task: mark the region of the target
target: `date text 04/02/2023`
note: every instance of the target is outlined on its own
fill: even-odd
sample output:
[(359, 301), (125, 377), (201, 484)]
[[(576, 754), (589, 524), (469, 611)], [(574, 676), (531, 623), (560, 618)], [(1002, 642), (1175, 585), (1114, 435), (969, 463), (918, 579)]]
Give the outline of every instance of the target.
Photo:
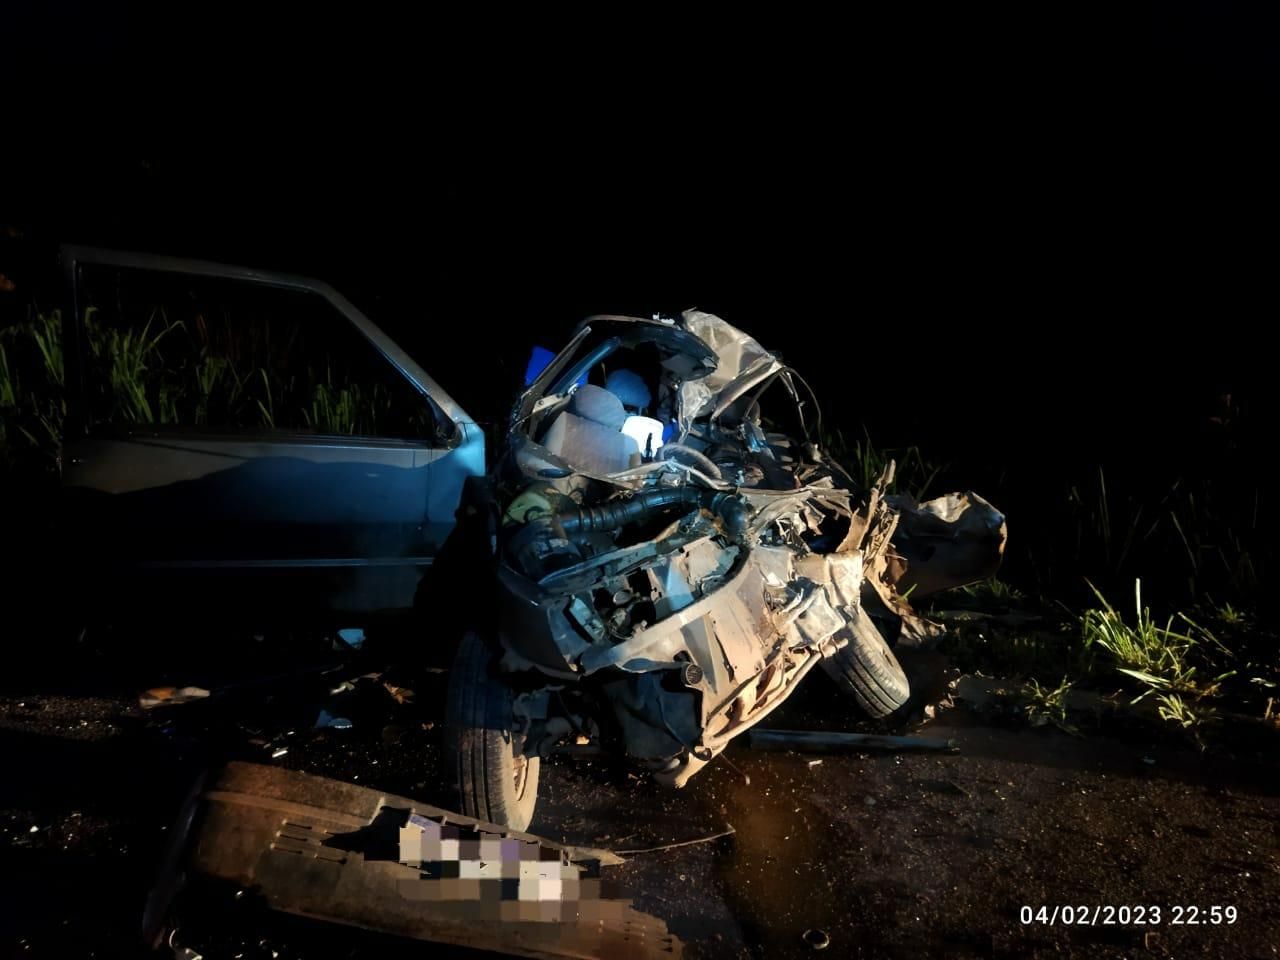
[(1018, 919), (1022, 925), (1118, 925), (1122, 926), (1161, 925), (1231, 925), (1238, 921), (1238, 908), (1232, 905), (1174, 905), (1170, 906), (1148, 905), (1066, 905), (1021, 906)]

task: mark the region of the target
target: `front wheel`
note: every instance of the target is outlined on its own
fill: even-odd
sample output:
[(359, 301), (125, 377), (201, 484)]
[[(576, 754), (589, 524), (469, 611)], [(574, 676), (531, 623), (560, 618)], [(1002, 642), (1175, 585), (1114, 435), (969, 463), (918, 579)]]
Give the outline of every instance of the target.
[(513, 695), (509, 686), (489, 671), (490, 651), (480, 635), (471, 629), (464, 633), (450, 672), (446, 712), (447, 725), (446, 768), (454, 777), (461, 812), (467, 816), (525, 831), (532, 819), (536, 803), (540, 766), (539, 757), (527, 757), (515, 751)]
[(894, 713), (908, 701), (910, 694), (909, 682), (897, 659), (872, 619), (859, 606), (850, 622), (850, 638), (847, 644), (833, 655), (822, 660), (822, 667), (844, 693), (852, 698), (865, 713), (873, 718), (882, 718)]

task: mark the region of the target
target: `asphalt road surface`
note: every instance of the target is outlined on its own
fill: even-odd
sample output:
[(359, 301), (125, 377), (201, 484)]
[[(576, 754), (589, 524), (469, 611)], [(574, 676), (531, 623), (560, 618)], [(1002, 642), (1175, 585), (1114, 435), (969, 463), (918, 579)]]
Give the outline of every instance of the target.
[[(559, 759), (544, 766), (543, 802), (532, 830), (554, 839), (628, 851), (706, 837), (733, 826), (732, 837), (633, 856), (610, 872), (639, 909), (662, 917), (693, 957), (799, 957), (814, 953), (802, 936), (816, 929), (830, 939), (829, 956), (1276, 957), (1280, 944), (1280, 763), (1255, 749), (1202, 754), (1177, 740), (1142, 729), (1091, 731), (1080, 737), (1006, 723), (956, 706), (914, 731), (956, 739), (960, 753), (823, 755), (755, 752), (740, 740), (682, 791), (667, 791), (600, 759)], [(145, 641), (119, 636), (35, 651), (5, 672), (0, 697), (0, 950), (17, 957), (143, 956), (136, 942), (142, 904), (177, 806), (198, 770), (228, 758), (250, 759), (344, 779), (448, 806), (438, 762), (443, 673), (414, 679), (414, 701), (400, 704), (381, 683), (404, 684), (412, 669), (358, 681), (350, 692), (328, 693), (351, 669), (287, 677), (307, 657), (323, 664), (331, 651), (276, 638), (188, 643), (170, 635)], [(385, 947), (356, 932), (342, 942), (295, 922), (282, 928), (242, 930), (200, 950), (208, 957), (385, 956)], [(851, 709), (818, 672), (767, 724), (771, 727), (861, 729)], [(161, 682), (217, 687), (265, 676), (276, 678), (204, 703), (143, 712), (136, 695)], [(351, 729), (313, 729), (320, 707), (352, 719)], [(909, 665), (924, 688), (943, 666), (933, 657)]]

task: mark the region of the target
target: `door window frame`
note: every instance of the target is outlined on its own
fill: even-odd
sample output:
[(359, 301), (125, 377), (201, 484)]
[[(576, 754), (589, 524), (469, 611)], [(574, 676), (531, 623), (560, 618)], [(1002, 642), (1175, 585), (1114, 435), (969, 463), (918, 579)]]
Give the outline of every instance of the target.
[[(83, 326), (79, 268), (85, 264), (242, 281), (262, 286), (311, 293), (322, 298), (429, 404), (438, 426), (435, 437), (413, 445), (451, 448), (460, 445), (466, 437), (462, 424), (470, 420), (454, 400), (397, 344), (350, 301), (326, 282), (303, 276), (183, 258), (79, 246), (63, 246), (58, 254), (66, 288), (67, 308), (62, 321), (67, 398), (65, 436), (84, 436), (88, 429), (84, 377), (86, 348)], [(387, 441), (391, 438), (375, 437), (345, 438), (349, 440)]]

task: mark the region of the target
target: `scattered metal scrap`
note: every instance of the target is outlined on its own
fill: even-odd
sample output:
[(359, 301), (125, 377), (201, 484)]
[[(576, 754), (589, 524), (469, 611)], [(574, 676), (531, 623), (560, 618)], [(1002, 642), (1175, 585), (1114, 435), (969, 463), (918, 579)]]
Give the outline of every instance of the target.
[(707, 836), (645, 848), (620, 850), (616, 853), (629, 855), (664, 851), (677, 848), (711, 842), (726, 837), (734, 835), (736, 831), (732, 824), (727, 824), (725, 829)]
[[(194, 686), (173, 687), (165, 686), (148, 689), (139, 695), (139, 705), (145, 709), (198, 702), (230, 699), (238, 696), (268, 693), (280, 686), (296, 684), (306, 677), (334, 673), (347, 667), (347, 660), (329, 660), (321, 663), (308, 664), (289, 671), (249, 678), (210, 689)], [(382, 674), (365, 674), (367, 678), (378, 679)]]
[(623, 861), (608, 851), (569, 846), (375, 790), (292, 771), (233, 762), (193, 794), (179, 818), (161, 877), (148, 900), (143, 928), (150, 943), (163, 944), (181, 910), (184, 878), (231, 885), (276, 911), (405, 937), (529, 957), (607, 956), (621, 960), (681, 956), (682, 945), (660, 919), (634, 910), (630, 902), (605, 896), (599, 869)]
[(926, 751), (959, 752), (955, 740), (928, 737), (879, 735), (837, 732), (764, 729), (754, 729), (748, 732), (749, 743), (752, 748), (764, 750), (796, 750), (818, 752), (836, 752), (845, 750)]
[(183, 704), (210, 697), (210, 691), (201, 687), (188, 686), (177, 688), (169, 686), (149, 689), (139, 696), (139, 705), (144, 709), (153, 709), (157, 707)]

